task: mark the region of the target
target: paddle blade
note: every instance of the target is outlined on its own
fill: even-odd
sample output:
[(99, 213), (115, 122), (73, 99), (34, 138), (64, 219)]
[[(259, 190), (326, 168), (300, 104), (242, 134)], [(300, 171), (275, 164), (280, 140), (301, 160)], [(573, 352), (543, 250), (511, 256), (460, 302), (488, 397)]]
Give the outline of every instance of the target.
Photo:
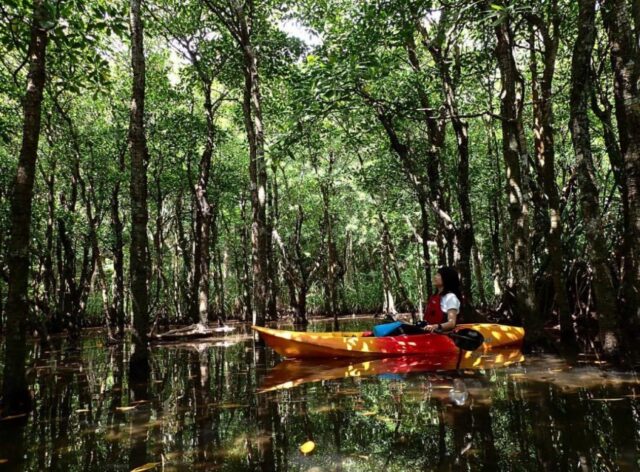
[(463, 350), (469, 351), (473, 351), (480, 347), (484, 341), (483, 335), (478, 331), (468, 328), (464, 328), (459, 330), (454, 333), (449, 334), (452, 339), (457, 347)]

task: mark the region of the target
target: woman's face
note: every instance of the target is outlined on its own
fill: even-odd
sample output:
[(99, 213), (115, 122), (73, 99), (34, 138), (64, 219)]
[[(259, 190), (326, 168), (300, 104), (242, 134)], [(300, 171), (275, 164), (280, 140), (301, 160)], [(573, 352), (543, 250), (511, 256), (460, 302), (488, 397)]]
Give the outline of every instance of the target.
[(443, 287), (443, 283), (441, 275), (438, 273), (434, 274), (433, 283), (437, 290)]

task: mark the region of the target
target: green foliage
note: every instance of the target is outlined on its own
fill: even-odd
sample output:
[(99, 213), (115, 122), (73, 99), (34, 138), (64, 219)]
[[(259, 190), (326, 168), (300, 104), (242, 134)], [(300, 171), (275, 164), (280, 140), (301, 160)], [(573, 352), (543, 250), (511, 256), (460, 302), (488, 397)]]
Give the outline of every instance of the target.
[[(509, 246), (499, 119), (499, 79), (493, 54), (493, 25), (507, 18), (521, 26), (533, 15), (548, 16), (548, 6), (491, 1), (488, 9), (476, 3), (389, 0), (382, 2), (325, 1), (263, 2), (255, 5), (252, 39), (258, 56), (265, 128), (270, 220), (289, 254), (293, 252), (299, 206), (304, 214), (300, 242), (304, 267), (320, 266), (310, 283), (309, 310), (321, 313), (326, 296), (327, 218), (329, 214), (341, 270), (339, 294), (344, 311), (378, 311), (382, 304), (381, 214), (388, 221), (400, 278), (392, 280), (394, 292), (403, 284), (414, 304), (427, 295), (419, 237), (422, 223), (416, 187), (376, 115), (381, 108), (389, 115), (400, 140), (410, 146), (422, 177), (431, 148), (425, 115), (447, 119), (442, 79), (428, 47), (439, 44), (450, 67), (460, 115), (467, 120), (470, 145), (470, 199), (483, 279), (474, 278), (474, 297), (482, 286), (489, 294), (495, 285), (491, 275), (506, 255), (495, 249)], [(194, 220), (193, 187), (207, 135), (204, 86), (209, 82), (216, 105), (213, 162), (208, 189), (215, 213), (211, 269), (219, 281), (212, 284), (216, 312), (239, 317), (251, 252), (248, 159), (242, 103), (242, 53), (227, 29), (202, 0), (155, 0), (144, 2), (146, 65), (146, 115), (150, 214), (149, 233), (154, 268), (151, 282), (156, 307), (165, 307), (168, 321), (183, 321)], [(57, 218), (64, 220), (72, 231), (76, 274), (79, 278), (86, 246), (91, 243), (86, 200), (81, 194), (77, 176), (92, 187), (100, 250), (111, 291), (115, 239), (110, 212), (113, 186), (120, 185), (119, 202), (127, 245), (130, 214), (127, 192), (129, 179), (127, 143), (131, 81), (128, 47), (128, 4), (122, 1), (77, 0), (47, 3), (48, 75), (34, 209), (34, 291), (42, 296), (43, 262), (49, 254), (56, 266)], [(21, 136), (21, 101), (24, 91), (31, 1), (6, 0), (0, 15), (0, 267), (5, 267), (9, 197)], [(559, 1), (561, 38), (554, 84), (557, 187), (564, 190), (570, 184), (575, 160), (568, 133), (568, 77), (577, 10), (571, 2)], [(593, 147), (608, 228), (619, 232), (621, 206), (607, 157), (602, 124), (594, 119)], [(457, 202), (458, 154), (456, 137), (448, 123), (439, 156), (440, 182), (454, 225), (461, 225), (461, 211)], [(517, 60), (525, 85), (525, 139), (533, 147), (528, 29), (516, 28)], [(574, 193), (569, 187), (564, 217), (575, 224), (565, 243), (567, 261), (582, 260), (585, 247)], [(596, 54), (603, 78), (598, 82), (599, 92), (610, 95), (611, 83), (606, 39), (600, 30)], [(273, 246), (279, 309), (286, 311), (289, 300), (279, 247)], [(290, 21), (318, 41), (312, 45), (284, 31), (283, 24)], [(94, 272), (87, 309), (99, 316), (99, 294)], [(537, 241), (536, 271), (545, 272), (544, 241)], [(433, 266), (443, 262), (434, 233), (429, 241)], [(420, 70), (412, 68), (407, 57), (407, 45), (414, 42)], [(428, 225), (437, 226), (437, 214), (428, 214)], [(48, 179), (54, 179), (53, 200), (48, 190)], [(423, 38), (416, 25), (423, 25), (428, 35)], [(423, 108), (422, 94), (431, 106)]]

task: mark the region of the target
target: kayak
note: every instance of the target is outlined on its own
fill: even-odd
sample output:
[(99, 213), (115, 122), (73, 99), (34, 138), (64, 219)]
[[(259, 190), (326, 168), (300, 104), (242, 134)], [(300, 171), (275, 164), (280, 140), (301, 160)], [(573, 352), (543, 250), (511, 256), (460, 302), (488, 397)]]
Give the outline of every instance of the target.
[(302, 384), (328, 380), (348, 378), (358, 378), (376, 375), (399, 375), (423, 372), (443, 372), (459, 370), (466, 370), (495, 369), (524, 361), (524, 356), (518, 348), (493, 349), (487, 353), (476, 352), (464, 352), (460, 355), (453, 353), (436, 356), (417, 355), (376, 358), (363, 361), (352, 358), (322, 359), (314, 361), (294, 359), (288, 359), (281, 362), (269, 371), (257, 392), (262, 393), (270, 391), (294, 388)]
[[(367, 332), (301, 332), (273, 329), (264, 327), (252, 326), (253, 330), (259, 333), (265, 343), (279, 354), (288, 358), (383, 357), (409, 355), (438, 355), (459, 352), (459, 348), (447, 334), (431, 333), (381, 337), (366, 336)], [(482, 351), (501, 348), (521, 346), (524, 336), (524, 329), (520, 327), (486, 323), (457, 325), (453, 332), (463, 329), (470, 329), (480, 332), (485, 340), (477, 350)]]

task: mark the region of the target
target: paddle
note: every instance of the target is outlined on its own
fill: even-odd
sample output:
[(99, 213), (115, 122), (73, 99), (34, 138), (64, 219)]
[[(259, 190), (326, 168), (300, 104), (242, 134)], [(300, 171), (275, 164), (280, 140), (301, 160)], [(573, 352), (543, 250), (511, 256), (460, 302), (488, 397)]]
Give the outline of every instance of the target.
[(450, 337), (459, 349), (469, 351), (473, 351), (479, 348), (484, 341), (483, 335), (478, 331), (467, 328), (463, 328), (454, 333), (446, 333), (442, 331), (434, 331), (434, 333), (444, 335)]

